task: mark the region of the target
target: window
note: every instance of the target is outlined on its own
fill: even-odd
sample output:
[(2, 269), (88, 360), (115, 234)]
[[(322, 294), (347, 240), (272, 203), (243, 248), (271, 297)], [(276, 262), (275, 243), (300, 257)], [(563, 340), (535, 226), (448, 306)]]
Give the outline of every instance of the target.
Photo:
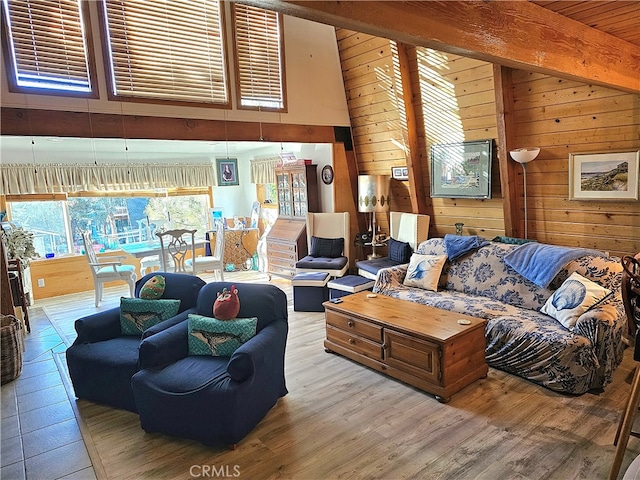
[(88, 41), (85, 31), (84, 21), (85, 15), (82, 10), (82, 2), (78, 0), (55, 0), (51, 1), (23, 0), (2, 0), (7, 40), (5, 53), (8, 65), (9, 79), (12, 89), (20, 91), (28, 88), (32, 94), (35, 89), (62, 92), (80, 94), (94, 93), (90, 76), (89, 60), (87, 47)]
[(154, 239), (153, 232), (158, 229), (178, 228), (197, 229), (197, 238), (203, 238), (208, 228), (209, 194), (166, 195), (162, 194), (145, 196), (143, 192), (126, 196), (115, 192), (107, 195), (93, 196), (86, 194), (53, 201), (28, 200), (29, 196), (23, 196), (18, 199), (8, 198), (11, 222), (33, 233), (36, 251), (43, 257), (48, 253), (54, 253), (58, 256), (69, 253), (81, 253), (83, 246), (80, 232), (91, 231), (92, 237), (101, 250), (110, 250), (119, 249), (121, 245)]
[(220, 1), (202, 0), (188, 2), (178, 1), (150, 2), (146, 0), (102, 1), (103, 24), (107, 46), (105, 57), (109, 63), (110, 78), (112, 93), (116, 96), (218, 104), (228, 104), (228, 90), (227, 71)]
[(238, 96), (240, 104), (239, 108), (246, 108), (284, 111), (285, 107), (284, 90), (284, 62), (282, 32), (282, 16), (275, 12), (268, 11), (258, 8), (234, 3), (233, 10), (235, 31), (234, 40)]

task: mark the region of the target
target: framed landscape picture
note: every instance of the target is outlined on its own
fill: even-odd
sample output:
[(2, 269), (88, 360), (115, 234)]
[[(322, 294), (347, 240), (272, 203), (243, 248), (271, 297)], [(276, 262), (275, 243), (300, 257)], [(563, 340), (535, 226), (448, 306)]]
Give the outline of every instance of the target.
[(639, 200), (638, 180), (640, 163), (640, 151), (624, 151), (622, 152), (594, 153), (577, 153), (569, 155), (569, 200)]
[(491, 168), (493, 156), (493, 140), (483, 140), (446, 144), (436, 144), (431, 146), (431, 197), (460, 198), (479, 198), (486, 199), (491, 198)]
[(219, 158), (216, 159), (217, 171), (218, 186), (235, 186), (239, 185), (238, 173), (237, 166), (237, 159), (233, 158)]

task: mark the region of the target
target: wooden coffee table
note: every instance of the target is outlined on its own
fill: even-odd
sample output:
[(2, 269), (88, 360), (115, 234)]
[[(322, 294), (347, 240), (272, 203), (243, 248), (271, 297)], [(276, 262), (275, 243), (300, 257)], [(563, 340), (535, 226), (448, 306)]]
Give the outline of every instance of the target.
[(370, 298), (371, 293), (366, 291), (342, 297), (342, 303), (324, 302), (326, 323), (326, 339), (324, 344), (327, 351), (337, 353), (435, 395), (437, 400), (446, 404), (452, 395), (476, 380), (487, 376), (488, 368), (485, 359), (485, 320), (379, 294)]

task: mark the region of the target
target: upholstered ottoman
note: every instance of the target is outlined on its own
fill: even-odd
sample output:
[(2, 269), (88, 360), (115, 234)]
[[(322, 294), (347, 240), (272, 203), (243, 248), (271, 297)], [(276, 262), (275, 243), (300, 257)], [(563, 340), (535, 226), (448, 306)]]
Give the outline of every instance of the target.
[(358, 275), (346, 275), (346, 276), (333, 279), (327, 285), (329, 289), (329, 295), (331, 300), (365, 290), (370, 290), (374, 287), (375, 281)]
[(327, 283), (331, 275), (326, 272), (300, 272), (292, 279), (292, 283), (294, 296), (294, 311), (315, 312), (323, 312), (324, 310), (322, 303), (329, 299)]

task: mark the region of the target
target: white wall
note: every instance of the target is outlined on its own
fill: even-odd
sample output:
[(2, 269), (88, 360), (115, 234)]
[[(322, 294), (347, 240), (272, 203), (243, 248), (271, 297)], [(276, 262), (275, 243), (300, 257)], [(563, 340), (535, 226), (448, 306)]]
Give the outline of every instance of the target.
[[(2, 106), (16, 108), (21, 107), (99, 113), (162, 116), (185, 118), (200, 118), (221, 120), (318, 125), (346, 126), (350, 124), (334, 27), (293, 17), (285, 16), (284, 21), (286, 82), (288, 105), (288, 113), (282, 113), (229, 110), (214, 108), (184, 107), (176, 105), (147, 104), (139, 102), (121, 102), (108, 100), (106, 77), (99, 36), (94, 33), (93, 38), (100, 99), (78, 99), (56, 96), (20, 94), (9, 92), (5, 73), (0, 74)], [(97, 9), (99, 2), (89, 2), (93, 32), (99, 32)], [(234, 85), (233, 68), (230, 68), (230, 85)], [(232, 88), (232, 99), (236, 95)]]
[[(225, 217), (242, 216), (249, 216), (253, 202), (257, 201), (255, 185), (250, 182), (250, 160), (257, 157), (262, 157), (280, 154), (280, 146), (276, 145), (255, 151), (250, 154), (237, 155), (240, 186), (213, 186), (214, 203), (217, 209), (222, 207)], [(319, 200), (321, 212), (334, 212), (333, 185), (325, 185), (320, 178), (321, 171), (324, 166), (333, 164), (331, 144), (301, 144), (288, 150), (293, 152), (298, 159), (311, 159), (313, 164), (317, 164)]]

